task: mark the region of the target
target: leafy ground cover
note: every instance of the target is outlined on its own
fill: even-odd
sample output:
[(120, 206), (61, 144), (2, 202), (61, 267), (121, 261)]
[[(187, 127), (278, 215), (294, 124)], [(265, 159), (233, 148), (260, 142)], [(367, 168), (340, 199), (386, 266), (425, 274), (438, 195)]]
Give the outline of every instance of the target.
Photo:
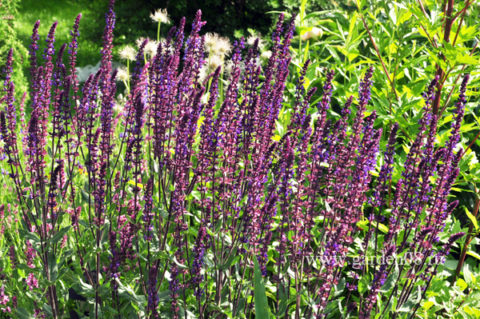
[(23, 0), (19, 3), (18, 14), (16, 17), (15, 27), (18, 37), (23, 43), (26, 48), (30, 45), (33, 26), (37, 20), (43, 21), (38, 33), (45, 38), (49, 30), (49, 26), (57, 20), (58, 26), (56, 41), (56, 50), (64, 43), (69, 42), (72, 22), (79, 13), (83, 13), (83, 22), (79, 30), (82, 35), (79, 40), (78, 59), (81, 62), (80, 67), (89, 64), (95, 65), (100, 60), (100, 44), (95, 36), (102, 36), (96, 27), (99, 23), (97, 11), (103, 9), (99, 6), (92, 5), (92, 1), (78, 1), (74, 0), (58, 1), (45, 1)]

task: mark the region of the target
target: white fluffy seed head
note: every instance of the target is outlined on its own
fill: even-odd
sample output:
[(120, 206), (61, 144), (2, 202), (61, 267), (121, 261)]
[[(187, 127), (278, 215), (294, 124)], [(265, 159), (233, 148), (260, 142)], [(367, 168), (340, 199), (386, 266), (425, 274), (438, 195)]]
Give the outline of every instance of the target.
[(126, 46), (120, 50), (119, 54), (122, 59), (130, 61), (135, 61), (136, 53), (135, 49), (132, 46), (128, 45)]
[(203, 83), (205, 79), (206, 79), (208, 75), (207, 66), (205, 65), (200, 69), (199, 74), (199, 82), (202, 83)]
[(254, 34), (256, 35), (252, 35), (247, 38), (247, 43), (249, 46), (253, 46), (256, 40), (258, 39), (258, 49), (260, 50), (264, 48), (265, 47), (265, 43), (262, 39), (260, 34)]
[(158, 43), (157, 41), (150, 40), (146, 45), (144, 51), (148, 57), (154, 57), (155, 56), (157, 51)]
[(273, 53), (269, 50), (265, 50), (267, 51), (263, 51), (260, 56), (262, 58), (266, 60), (270, 59), (270, 58), (272, 54)]
[(212, 55), (214, 56), (210, 56), (207, 61), (208, 65), (208, 69), (212, 72), (216, 70), (219, 66), (222, 66), (224, 62), (222, 57), (217, 55)]
[(155, 13), (150, 14), (150, 18), (151, 18), (153, 22), (157, 23), (168, 24), (170, 23), (170, 19), (169, 17), (166, 9), (159, 9), (154, 12)]
[(128, 71), (125, 67), (122, 67), (118, 68), (116, 77), (117, 81), (121, 81), (124, 82), (128, 81), (129, 77)]
[(218, 34), (214, 33), (206, 33), (204, 43), (206, 51), (211, 55), (216, 55), (225, 56), (231, 51), (232, 47), (229, 40), (227, 38), (219, 36)]
[(234, 63), (231, 60), (227, 61), (227, 62), (225, 66), (225, 72), (227, 75), (231, 75), (234, 65)]
[(141, 37), (137, 39), (136, 41), (136, 45), (139, 49), (140, 47), (145, 40), (147, 38)]

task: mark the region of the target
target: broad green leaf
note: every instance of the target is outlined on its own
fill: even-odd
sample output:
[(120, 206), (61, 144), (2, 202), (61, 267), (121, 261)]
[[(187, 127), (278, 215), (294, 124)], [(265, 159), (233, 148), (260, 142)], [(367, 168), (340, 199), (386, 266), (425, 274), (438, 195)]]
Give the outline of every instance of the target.
[(429, 300), (429, 301), (424, 302), (422, 306), (425, 310), (429, 310), (434, 304), (434, 302), (433, 302)]
[(354, 12), (352, 15), (352, 17), (350, 19), (349, 31), (348, 32), (347, 41), (345, 42), (349, 43), (351, 42), (353, 34), (354, 34), (356, 22), (357, 20), (357, 12)]
[(465, 305), (463, 309), (464, 309), (465, 313), (466, 313), (472, 317), (470, 318), (480, 318), (480, 309), (479, 309), (475, 307), (471, 307), (467, 305)]
[(468, 55), (457, 55), (455, 59), (457, 63), (462, 64), (473, 65), (477, 65), (479, 64), (479, 60), (472, 56)]
[(395, 284), (399, 274), (399, 269), (397, 261), (396, 263), (395, 261), (393, 271), (388, 277), (385, 283), (381, 288), (380, 291), (385, 293), (387, 292), (394, 287), (394, 283)]
[(16, 309), (16, 313), (18, 317), (18, 318), (23, 319), (28, 319), (32, 318), (32, 315), (24, 308), (20, 307)]
[(476, 279), (475, 277), (470, 270), (468, 265), (466, 263), (463, 268), (463, 276), (465, 280), (466, 283), (470, 285), (470, 284), (474, 284), (476, 283)]
[(400, 16), (398, 18), (397, 25), (399, 25), (407, 21), (411, 18), (412, 14), (413, 13), (409, 10), (401, 10)]
[(476, 129), (477, 128), (477, 124), (475, 123), (467, 123), (463, 125), (462, 125), (460, 129), (460, 132), (465, 133), (463, 132), (468, 132)]
[(124, 296), (128, 298), (131, 302), (135, 302), (136, 303), (141, 304), (145, 302), (145, 296), (141, 295), (137, 295), (133, 289), (133, 288), (128, 285), (123, 285), (121, 281), (117, 278), (116, 281), (119, 286), (118, 289), (119, 294)]
[(264, 285), (259, 265), (257, 260), (254, 256), (254, 292), (255, 318), (262, 318), (268, 319), (269, 317), (268, 303)]
[(367, 290), (368, 288), (369, 280), (368, 276), (364, 275), (365, 276), (362, 276), (358, 283), (358, 291), (360, 294), (364, 294)]
[(465, 290), (468, 286), (468, 285), (462, 278), (458, 278), (456, 282), (456, 284), (460, 289), (461, 291)]

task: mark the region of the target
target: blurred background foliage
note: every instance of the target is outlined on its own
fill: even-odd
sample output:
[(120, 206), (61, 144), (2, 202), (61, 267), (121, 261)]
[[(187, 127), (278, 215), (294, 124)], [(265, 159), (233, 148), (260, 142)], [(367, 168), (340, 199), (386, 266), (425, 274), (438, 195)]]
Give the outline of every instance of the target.
[(18, 35), (18, 32), (15, 23), (19, 15), (18, 9), (19, 1), (17, 0), (0, 0), (0, 65), (3, 66), (10, 48), (15, 48), (14, 55), (14, 68), (19, 71), (13, 74), (13, 80), (16, 84), (19, 91), (25, 91), (27, 87), (22, 66), (28, 57), (28, 53), (21, 39)]
[[(134, 43), (140, 37), (156, 38), (156, 25), (150, 18), (150, 14), (157, 9), (166, 8), (172, 21), (172, 25), (176, 25), (182, 17), (186, 17), (188, 26), (191, 22), (197, 10), (201, 9), (203, 13), (203, 19), (209, 23), (203, 29), (207, 32), (215, 32), (231, 38), (245, 36), (254, 30), (261, 34), (268, 34), (277, 16), (274, 12), (282, 11), (291, 12), (298, 11), (299, 0), (269, 0), (265, 1), (251, 0), (164, 0), (158, 1), (138, 0), (136, 1), (117, 1), (115, 8), (117, 17), (117, 22), (115, 32), (115, 40), (116, 44)], [(41, 19), (40, 35), (46, 36), (50, 25), (58, 20), (57, 45), (65, 42), (69, 36), (69, 31), (77, 14), (81, 12), (83, 16), (80, 26), (81, 37), (78, 60), (80, 66), (88, 64), (95, 64), (100, 56), (101, 37), (103, 29), (104, 17), (109, 1), (72, 0), (46, 1), (34, 0), (1, 0), (2, 5), (0, 8), (2, 16), (7, 16), (11, 31), (15, 31), (24, 47), (28, 47), (33, 26), (36, 20)], [(311, 0), (307, 5), (307, 9), (312, 11), (330, 9), (337, 6), (348, 7), (349, 0), (339, 3), (333, 1)], [(1, 22), (2, 27), (7, 24), (3, 18)], [(162, 35), (167, 32), (169, 28), (163, 28)], [(13, 33), (7, 38), (14, 39)]]

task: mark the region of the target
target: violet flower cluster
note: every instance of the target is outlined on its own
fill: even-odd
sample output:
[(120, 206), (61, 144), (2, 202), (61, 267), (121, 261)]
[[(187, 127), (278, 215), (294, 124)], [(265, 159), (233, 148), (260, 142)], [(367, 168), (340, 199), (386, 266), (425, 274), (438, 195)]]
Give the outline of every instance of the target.
[[(0, 308), (7, 312), (35, 309), (35, 316), (59, 318), (71, 312), (120, 318), (128, 312), (150, 318), (185, 318), (187, 311), (199, 318), (227, 317), (250, 318), (254, 312), (253, 284), (255, 258), (269, 290), (269, 305), (275, 317), (325, 318), (339, 305), (365, 319), (379, 312), (375, 305), (394, 303), (399, 309), (419, 291), (426, 292), (438, 268), (428, 260), (446, 255), (461, 234), (454, 234), (446, 244), (439, 241), (447, 219), (458, 203), (448, 203), (448, 195), (459, 172), (458, 164), (463, 151), (456, 151), (465, 104), (468, 75), (463, 79), (449, 139), (444, 147), (437, 147), (435, 139), (439, 118), (430, 110), (437, 78), (433, 80), (424, 95), (425, 103), (416, 138), (410, 146), (399, 179), (393, 181), (398, 124), (380, 129), (369, 106), (374, 68), (367, 69), (359, 85), (358, 97), (340, 97), (345, 103), (336, 117), (332, 113), (335, 73), (326, 70), (323, 87), (306, 89), (305, 78), (310, 62), (306, 61), (298, 76), (295, 94), (288, 102), (286, 88), (292, 76), (290, 44), (294, 36), (294, 18), (286, 22), (281, 14), (271, 39), (271, 54), (265, 66), (261, 62), (258, 40), (249, 46), (242, 37), (235, 42), (228, 77), (220, 66), (205, 77), (200, 76), (209, 58), (204, 41), (201, 10), (196, 13), (190, 34), (185, 33), (185, 18), (159, 42), (154, 56), (148, 58), (144, 51), (149, 39), (142, 42), (133, 67), (125, 105), (116, 106), (117, 84), (113, 62), (114, 0), (110, 1), (103, 38), (101, 68), (80, 87), (75, 71), (81, 14), (75, 20), (70, 42), (55, 50), (56, 22), (50, 29), (41, 60), (39, 54), (39, 20), (34, 26), (30, 51), (31, 80), (26, 130), (19, 130), (12, 72), (12, 50), (7, 57), (0, 110), (3, 168), (8, 172), (16, 197), (15, 204), (22, 238), (7, 238), (8, 265), (0, 273), (9, 271), (16, 276), (0, 278)], [(371, 256), (390, 257), (408, 253), (420, 256), (421, 262), (399, 268), (383, 263), (367, 264)], [(358, 291), (359, 280), (367, 275), (372, 277), (367, 291)], [(352, 254), (361, 256), (361, 267), (352, 267), (348, 261)], [(388, 136), (387, 148), (380, 150), (381, 136)], [(29, 294), (13, 302), (15, 294), (29, 290)], [(394, 288), (383, 290), (388, 280), (394, 282)], [(18, 270), (25, 263), (29, 273)], [(319, 104), (310, 105), (315, 96)], [(89, 299), (89, 306), (80, 303)]]

